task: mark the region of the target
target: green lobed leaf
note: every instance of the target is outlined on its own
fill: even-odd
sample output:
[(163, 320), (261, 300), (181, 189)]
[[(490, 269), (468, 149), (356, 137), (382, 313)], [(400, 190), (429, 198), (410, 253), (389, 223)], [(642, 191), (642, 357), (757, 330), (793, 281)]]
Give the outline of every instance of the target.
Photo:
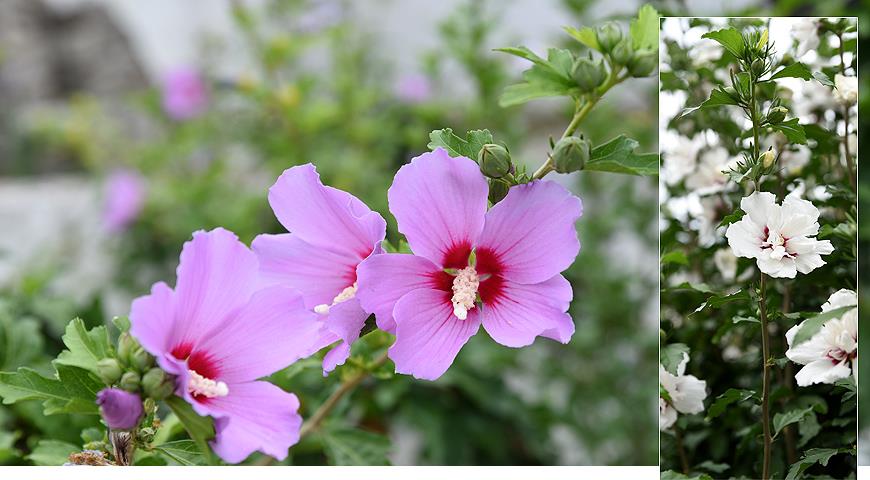
[(729, 388), (726, 392), (718, 396), (712, 405), (707, 410), (706, 420), (710, 420), (717, 417), (723, 413), (729, 405), (745, 401), (751, 398), (755, 395), (754, 391), (750, 390)]
[(848, 311), (857, 307), (854, 306), (846, 306), (825, 312), (810, 318), (804, 321), (792, 340), (791, 345), (793, 347), (807, 341), (815, 335), (828, 320), (840, 317)]
[(474, 130), (467, 132), (464, 139), (454, 134), (451, 128), (432, 131), (429, 136), (431, 140), (428, 145), (429, 150), (434, 150), (439, 147), (444, 148), (451, 157), (466, 157), (476, 161), (479, 152), (485, 144), (492, 143), (493, 139), (491, 133), (487, 130)]
[(826, 466), (832, 456), (848, 451), (845, 449), (815, 448), (805, 451), (803, 457), (798, 461), (792, 464), (786, 477), (786, 480), (796, 480), (801, 477), (802, 473), (812, 466), (817, 463), (822, 466)]
[(720, 89), (713, 89), (709, 98), (696, 107), (692, 107), (686, 108), (680, 113), (680, 117), (691, 114), (699, 109), (730, 105), (738, 105), (737, 100), (733, 98), (724, 91)]
[(773, 438), (776, 438), (781, 430), (788, 425), (801, 421), (804, 417), (812, 412), (814, 407), (810, 405), (810, 407), (794, 409), (784, 413), (775, 413), (773, 420), (774, 433)]
[(624, 135), (620, 135), (601, 145), (594, 147), (584, 169), (592, 171), (600, 171), (638, 175), (657, 175), (659, 168), (658, 154), (653, 153), (643, 154), (634, 153), (638, 146), (638, 142)]
[(520, 46), (516, 47), (506, 47), (493, 49), (496, 51), (507, 53), (530, 61), (536, 64), (544, 66), (548, 65), (547, 61), (536, 54), (525, 46)]
[(76, 318), (67, 325), (65, 333), (62, 338), (67, 350), (61, 351), (54, 363), (70, 366), (78, 367), (98, 374), (96, 365), (99, 360), (110, 356), (111, 350), (107, 330), (103, 325), (88, 331), (82, 319)]
[(342, 428), (324, 430), (322, 434), (324, 446), (324, 451), (331, 465), (361, 465), (365, 466), (380, 465), (390, 465), (387, 456), (391, 448), (389, 439), (385, 436), (358, 429)]
[(657, 51), (659, 43), (659, 32), (660, 28), (659, 21), (659, 14), (653, 6), (647, 4), (639, 9), (636, 19), (631, 20), (629, 30), (632, 41), (632, 47), (636, 50), (648, 50)]
[(662, 255), (660, 261), (662, 265), (673, 263), (684, 265), (688, 265), (688, 258), (686, 255), (686, 253), (680, 250), (674, 250)]
[(193, 440), (178, 440), (155, 446), (154, 450), (164, 455), (173, 461), (183, 466), (206, 465), (206, 459), (199, 447)]
[(43, 350), (43, 338), (38, 321), (31, 318), (13, 318), (0, 304), (0, 370), (11, 370), (26, 364)]
[(214, 428), (212, 418), (198, 415), (187, 402), (182, 398), (174, 395), (165, 400), (165, 402), (176, 416), (184, 427), (191, 439), (197, 446), (202, 453), (206, 464), (211, 464), (211, 451), (208, 445), (208, 441), (214, 437)]
[(594, 29), (590, 27), (583, 27), (579, 29), (567, 26), (562, 28), (573, 38), (582, 44), (589, 48), (600, 52), (601, 48), (598, 42), (596, 33)]
[(738, 58), (742, 57), (745, 47), (742, 35), (735, 28), (728, 28), (706, 33), (702, 35), (702, 38), (708, 38), (718, 42), (728, 51)]
[(103, 387), (102, 383), (87, 371), (79, 368), (62, 365), (56, 365), (57, 371), (57, 378), (48, 378), (29, 368), (25, 367), (20, 368), (15, 372), (0, 372), (0, 395), (3, 399), (3, 404), (12, 404), (20, 401), (33, 400), (43, 401), (44, 413), (48, 415), (63, 413), (98, 414), (98, 408), (95, 402), (97, 392)]
[(677, 368), (684, 358), (684, 354), (689, 354), (689, 347), (682, 343), (674, 343), (660, 348), (660, 364), (667, 371), (675, 375), (677, 374)]
[(25, 457), (38, 466), (60, 466), (69, 461), (69, 455), (73, 453), (81, 451), (81, 448), (70, 443), (56, 440), (40, 440), (30, 454)]
[(782, 132), (787, 138), (790, 143), (805, 144), (807, 143), (807, 138), (803, 127), (799, 123), (798, 118), (793, 118), (779, 124), (770, 126), (774, 129)]
[(773, 80), (781, 78), (800, 78), (806, 80), (810, 80), (814, 77), (812, 71), (804, 63), (796, 62), (783, 68), (772, 75), (768, 80)]

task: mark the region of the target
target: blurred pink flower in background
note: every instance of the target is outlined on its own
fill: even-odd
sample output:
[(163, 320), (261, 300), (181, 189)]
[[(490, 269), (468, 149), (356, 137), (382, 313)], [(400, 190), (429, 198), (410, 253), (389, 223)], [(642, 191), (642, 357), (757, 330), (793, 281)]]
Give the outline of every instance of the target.
[(103, 218), (104, 224), (109, 231), (116, 232), (123, 230), (138, 217), (143, 207), (146, 196), (146, 187), (145, 180), (139, 172), (129, 169), (117, 169), (107, 177), (104, 188), (104, 213)]
[(168, 116), (175, 120), (186, 120), (196, 117), (206, 110), (209, 101), (207, 83), (196, 69), (182, 67), (169, 72), (163, 77), (162, 94), (163, 108)]
[(432, 86), (430, 80), (425, 75), (419, 74), (411, 74), (400, 77), (396, 85), (396, 96), (402, 101), (408, 103), (421, 103), (430, 99), (432, 95)]

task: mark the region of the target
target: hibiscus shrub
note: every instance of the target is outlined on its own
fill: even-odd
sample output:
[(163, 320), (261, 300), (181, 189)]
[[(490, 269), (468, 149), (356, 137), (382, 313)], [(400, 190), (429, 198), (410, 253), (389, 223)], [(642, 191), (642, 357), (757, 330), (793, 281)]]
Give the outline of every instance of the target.
[(856, 290), (856, 53), (857, 35), (854, 19), (673, 19), (663, 21), (661, 81), (662, 125), (661, 322), (660, 391), (661, 467), (667, 477), (701, 477), (798, 478), (820, 474), (841, 478), (854, 476), (856, 447), (857, 298)]

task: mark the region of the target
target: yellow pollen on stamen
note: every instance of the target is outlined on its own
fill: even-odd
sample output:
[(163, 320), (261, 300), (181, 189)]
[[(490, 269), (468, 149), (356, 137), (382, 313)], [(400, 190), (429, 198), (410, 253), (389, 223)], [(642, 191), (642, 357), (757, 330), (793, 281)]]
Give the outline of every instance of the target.
[(314, 307), (314, 312), (320, 314), (328, 314), (331, 307), (348, 300), (354, 298), (357, 291), (357, 282), (354, 282), (352, 285), (345, 288), (334, 298), (331, 304), (321, 304)]
[(229, 391), (227, 384), (221, 381), (216, 381), (205, 377), (192, 370), (189, 370), (188, 392), (194, 395), (204, 396), (208, 398), (221, 397), (227, 396)]
[(461, 320), (465, 320), (469, 310), (475, 307), (475, 302), (480, 280), (475, 268), (470, 266), (458, 271), (454, 278), (452, 287), (453, 295), (451, 299), (454, 315)]

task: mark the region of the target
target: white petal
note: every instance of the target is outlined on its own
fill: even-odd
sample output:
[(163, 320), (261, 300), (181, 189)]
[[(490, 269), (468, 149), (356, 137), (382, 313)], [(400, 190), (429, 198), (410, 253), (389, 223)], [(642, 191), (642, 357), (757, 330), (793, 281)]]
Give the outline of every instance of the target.
[(741, 208), (752, 221), (754, 223), (763, 227), (768, 224), (768, 219), (781, 208), (775, 202), (775, 195), (769, 192), (755, 192), (741, 200)]
[(833, 383), (841, 379), (849, 377), (852, 373), (849, 367), (841, 363), (835, 364), (828, 359), (823, 359), (811, 362), (801, 369), (795, 376), (796, 381), (799, 386), (808, 386), (817, 383)]
[(822, 305), (822, 312), (825, 312), (846, 306), (857, 305), (858, 301), (856, 291), (845, 289), (841, 289), (831, 295), (826, 303)]
[(677, 380), (677, 394), (671, 397), (674, 406), (679, 412), (688, 414), (701, 413), (704, 409), (703, 401), (706, 397), (706, 382), (698, 379), (692, 375), (681, 376)]
[(666, 430), (672, 426), (676, 422), (677, 416), (677, 411), (664, 400), (660, 398), (659, 413), (659, 425), (660, 431)]

